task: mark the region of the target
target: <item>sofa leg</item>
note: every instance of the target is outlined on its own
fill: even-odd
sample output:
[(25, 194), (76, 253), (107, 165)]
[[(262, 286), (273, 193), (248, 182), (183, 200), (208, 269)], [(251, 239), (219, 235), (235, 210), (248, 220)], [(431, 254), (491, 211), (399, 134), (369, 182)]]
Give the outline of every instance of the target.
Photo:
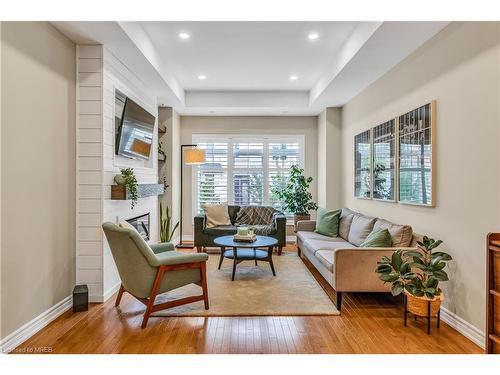
[(301, 257), (301, 251), (300, 247), (297, 246), (298, 256)]
[(203, 247), (201, 246), (196, 246), (197, 252), (198, 253), (202, 253), (203, 251)]
[(336, 306), (337, 310), (341, 311), (342, 297), (342, 292), (336, 292)]
[(282, 251), (283, 247), (281, 246), (279, 246), (278, 249), (278, 255), (281, 256), (282, 255)]

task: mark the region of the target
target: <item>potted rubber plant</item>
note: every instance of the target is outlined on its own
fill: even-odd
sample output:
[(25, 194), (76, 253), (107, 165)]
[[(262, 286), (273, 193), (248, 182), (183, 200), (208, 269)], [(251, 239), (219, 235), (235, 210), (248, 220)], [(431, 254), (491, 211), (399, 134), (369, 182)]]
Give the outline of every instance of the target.
[(430, 303), (430, 315), (435, 316), (439, 311), (443, 298), (443, 293), (439, 286), (440, 282), (444, 282), (449, 280), (448, 276), (444, 269), (448, 261), (453, 259), (448, 253), (434, 250), (443, 242), (440, 240), (435, 240), (424, 236), (422, 241), (417, 241), (417, 250), (408, 250), (406, 251), (398, 250), (393, 253), (391, 258), (383, 256), (377, 265), (376, 271), (382, 281), (392, 283), (391, 291), (393, 296), (397, 296), (404, 292), (407, 299), (407, 310), (412, 313), (419, 316), (429, 316), (429, 301)]
[(285, 211), (290, 212), (294, 214), (294, 224), (296, 229), (297, 222), (303, 220), (310, 220), (310, 216), (309, 212), (318, 208), (317, 204), (312, 199), (312, 195), (309, 191), (310, 184), (313, 180), (312, 177), (304, 177), (304, 169), (302, 169), (297, 165), (292, 165), (290, 171), (290, 176), (285, 185), (284, 188), (277, 187), (273, 189), (273, 193), (281, 200), (284, 202), (283, 207)]

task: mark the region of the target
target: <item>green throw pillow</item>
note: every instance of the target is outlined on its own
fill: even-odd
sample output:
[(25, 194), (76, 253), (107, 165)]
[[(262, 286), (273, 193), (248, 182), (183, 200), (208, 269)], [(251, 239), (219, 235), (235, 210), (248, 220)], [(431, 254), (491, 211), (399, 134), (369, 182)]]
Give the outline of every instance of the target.
[(332, 237), (338, 236), (339, 228), (339, 224), (341, 212), (341, 209), (332, 211), (329, 211), (323, 208), (319, 208), (317, 212), (316, 227), (315, 232), (324, 235)]
[(359, 247), (391, 247), (392, 243), (392, 239), (390, 234), (387, 229), (380, 229), (370, 233), (363, 243)]

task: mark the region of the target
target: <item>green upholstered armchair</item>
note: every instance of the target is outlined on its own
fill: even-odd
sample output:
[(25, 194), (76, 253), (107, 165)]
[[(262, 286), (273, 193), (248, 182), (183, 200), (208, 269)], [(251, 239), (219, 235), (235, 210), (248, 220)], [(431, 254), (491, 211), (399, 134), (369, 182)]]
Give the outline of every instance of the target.
[[(115, 306), (118, 306), (125, 290), (147, 306), (142, 323), (142, 328), (146, 327), (150, 314), (157, 311), (197, 301), (204, 300), (205, 310), (209, 308), (207, 283), (206, 278), (206, 262), (209, 258), (205, 253), (190, 254), (174, 251), (174, 246), (170, 243), (163, 243), (149, 246), (137, 231), (119, 226), (110, 222), (106, 222), (102, 226), (108, 242), (122, 282), (121, 286), (116, 299)], [(202, 286), (202, 295), (188, 297), (155, 305), (155, 296), (192, 283)]]

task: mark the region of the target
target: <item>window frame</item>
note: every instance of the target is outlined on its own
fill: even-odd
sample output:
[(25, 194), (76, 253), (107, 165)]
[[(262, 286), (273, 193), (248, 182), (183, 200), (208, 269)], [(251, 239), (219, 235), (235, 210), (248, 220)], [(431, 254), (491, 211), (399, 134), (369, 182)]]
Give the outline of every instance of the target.
[[(270, 198), (269, 189), (269, 143), (299, 143), (299, 167), (304, 169), (305, 159), (305, 134), (288, 135), (272, 134), (263, 136), (254, 134), (231, 134), (227, 135), (215, 134), (192, 134), (192, 144), (205, 143), (227, 143), (227, 147), (228, 152), (227, 156), (228, 162), (226, 173), (227, 173), (227, 196), (229, 205), (233, 205), (233, 176), (235, 171), (242, 170), (233, 166), (233, 155), (234, 143), (244, 143), (248, 142), (263, 143), (263, 205), (270, 205), (269, 198)], [(194, 165), (191, 169), (192, 200), (191, 209), (193, 219), (198, 213), (198, 184), (197, 175), (198, 167)]]

